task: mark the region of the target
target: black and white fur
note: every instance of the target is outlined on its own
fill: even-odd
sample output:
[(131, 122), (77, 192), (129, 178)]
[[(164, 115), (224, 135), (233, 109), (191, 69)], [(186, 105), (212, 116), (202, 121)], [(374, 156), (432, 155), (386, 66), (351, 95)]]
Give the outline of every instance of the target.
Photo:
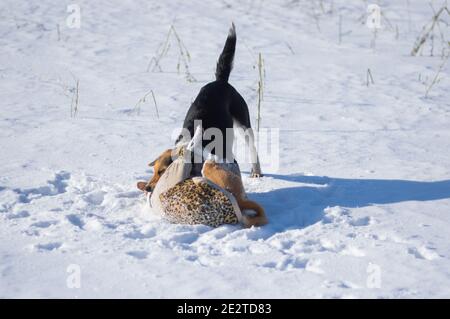
[[(234, 24), (232, 24), (222, 52), (217, 63), (216, 72), (216, 80), (202, 87), (198, 95), (190, 107), (187, 113), (184, 121), (183, 128), (189, 131), (190, 137), (194, 136), (195, 129), (194, 122), (201, 120), (203, 129), (213, 128), (217, 128), (222, 132), (223, 140), (223, 149), (221, 154), (234, 157), (230, 160), (235, 161), (234, 156), (232, 151), (234, 138), (226, 134), (227, 128), (239, 127), (247, 131), (249, 139), (246, 138), (246, 146), (250, 149), (250, 153), (252, 161), (252, 166), (251, 177), (262, 177), (259, 160), (256, 148), (254, 144), (254, 135), (251, 126), (248, 107), (244, 99), (232, 85), (227, 83), (232, 69), (235, 52), (236, 40), (236, 34)], [(185, 142), (181, 134), (177, 140), (177, 144), (180, 142)], [(204, 147), (212, 141), (203, 140), (202, 147)], [(224, 158), (228, 162), (231, 158)], [(212, 150), (213, 154), (219, 153)]]

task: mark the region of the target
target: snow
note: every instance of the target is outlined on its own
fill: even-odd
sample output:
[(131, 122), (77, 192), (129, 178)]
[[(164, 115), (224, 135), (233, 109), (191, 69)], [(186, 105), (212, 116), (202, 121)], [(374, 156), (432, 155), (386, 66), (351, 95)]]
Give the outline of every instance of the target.
[[(250, 298), (383, 298), (450, 297), (450, 129), (449, 68), (445, 66), (426, 99), (425, 92), (442, 63), (437, 33), (433, 57), (428, 43), (417, 58), (409, 55), (422, 26), (430, 20), (433, 13), (427, 1), (378, 1), (386, 19), (371, 49), (372, 33), (365, 25), (366, 1), (323, 1), (323, 12), (318, 1), (147, 1), (78, 1), (82, 12), (80, 29), (67, 27), (67, 3), (45, 0), (37, 2), (4, 0), (0, 4), (0, 102), (0, 297), (59, 297)], [(265, 206), (270, 225), (246, 230), (239, 226), (210, 227), (168, 224), (153, 214), (135, 184), (151, 175), (147, 164), (173, 143), (172, 135), (178, 132), (190, 102), (204, 84), (213, 79), (216, 61), (232, 20), (236, 25), (238, 42), (231, 82), (247, 100), (255, 126), (258, 73), (256, 67), (258, 52), (264, 57), (266, 77), (262, 114), (262, 127), (279, 129), (279, 168), (272, 167), (270, 158), (262, 158), (263, 179), (249, 179), (249, 165), (243, 165), (244, 183), (250, 197)], [(189, 70), (197, 81), (187, 81), (182, 64), (177, 74), (178, 48), (173, 36), (168, 54), (159, 61), (163, 72), (145, 71), (173, 24), (190, 55)], [(78, 115), (70, 117), (70, 107), (77, 79), (79, 83)], [(159, 118), (150, 95), (135, 112), (135, 104), (152, 89), (156, 96)], [(342, 16), (342, 44), (338, 43), (338, 15)], [(367, 69), (373, 74), (374, 84), (366, 84)], [(75, 275), (79, 275), (79, 286), (70, 285)], [(398, 36), (387, 26), (388, 22), (399, 29)], [(442, 24), (443, 31), (448, 37), (448, 27)], [(436, 9), (442, 1), (432, 1)]]

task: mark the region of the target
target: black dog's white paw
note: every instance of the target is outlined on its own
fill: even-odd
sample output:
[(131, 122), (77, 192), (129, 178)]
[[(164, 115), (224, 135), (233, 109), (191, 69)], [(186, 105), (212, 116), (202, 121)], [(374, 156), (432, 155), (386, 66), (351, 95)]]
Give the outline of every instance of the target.
[(256, 172), (252, 171), (250, 175), (251, 178), (258, 178), (263, 177), (263, 174), (260, 172)]

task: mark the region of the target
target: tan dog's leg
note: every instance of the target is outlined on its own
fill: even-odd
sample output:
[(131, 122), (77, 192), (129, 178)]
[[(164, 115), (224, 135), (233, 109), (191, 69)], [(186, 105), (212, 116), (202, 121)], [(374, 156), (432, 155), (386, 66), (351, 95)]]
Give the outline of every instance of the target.
[(215, 184), (228, 191), (232, 193), (237, 199), (245, 196), (245, 191), (240, 178), (238, 175), (224, 169), (218, 164), (210, 160), (206, 160), (203, 166), (202, 173), (204, 177), (211, 181)]

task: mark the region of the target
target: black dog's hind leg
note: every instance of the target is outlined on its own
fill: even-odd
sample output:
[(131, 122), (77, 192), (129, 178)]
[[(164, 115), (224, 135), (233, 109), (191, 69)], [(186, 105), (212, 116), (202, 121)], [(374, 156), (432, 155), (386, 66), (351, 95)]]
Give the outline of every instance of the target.
[(236, 126), (244, 131), (244, 137), (246, 146), (250, 151), (252, 169), (251, 170), (251, 177), (259, 177), (263, 176), (261, 170), (258, 153), (255, 144), (255, 139), (253, 130), (251, 127), (251, 125), (248, 107), (245, 101), (241, 95), (237, 91), (233, 89), (232, 100), (230, 107), (230, 112), (232, 116)]

